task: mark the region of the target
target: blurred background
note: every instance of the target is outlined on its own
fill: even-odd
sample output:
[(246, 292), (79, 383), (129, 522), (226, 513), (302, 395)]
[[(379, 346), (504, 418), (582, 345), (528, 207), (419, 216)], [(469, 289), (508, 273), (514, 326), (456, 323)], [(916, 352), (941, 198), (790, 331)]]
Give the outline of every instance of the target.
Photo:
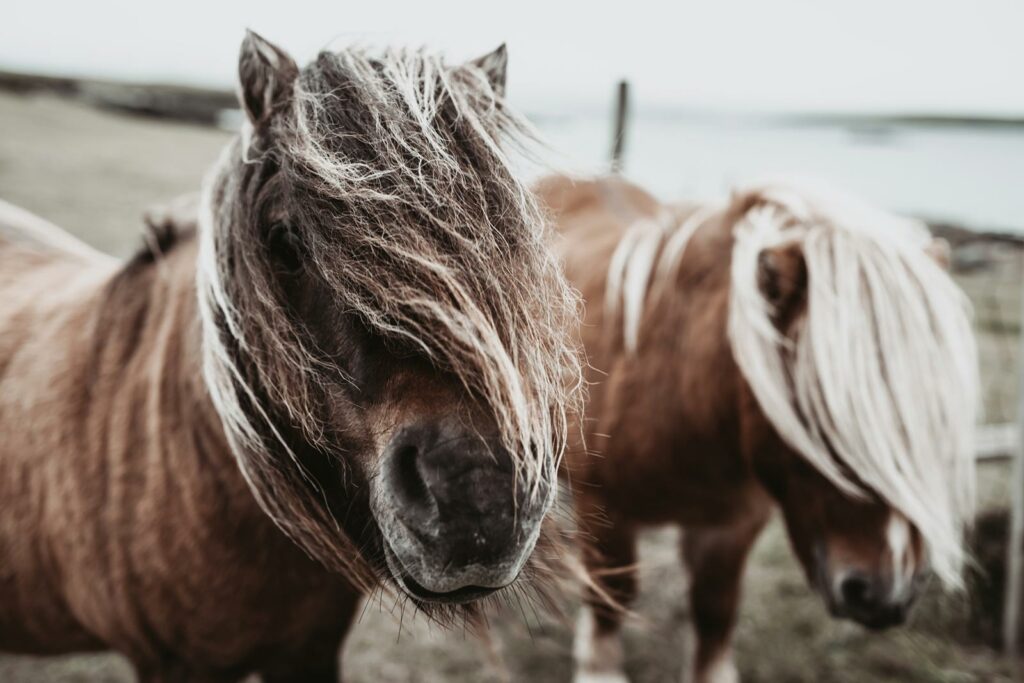
[[(791, 173), (825, 179), (893, 210), (921, 217), (953, 244), (953, 270), (976, 307), (990, 441), (980, 462), (982, 504), (975, 542), (979, 568), (967, 593), (953, 597), (929, 593), (904, 629), (876, 635), (831, 619), (807, 587), (778, 524), (761, 539), (749, 570), (736, 654), (745, 681), (1016, 681), (1014, 663), (998, 652), (1005, 566), (1017, 386), (1024, 196), (1024, 4), (1015, 0), (865, 0), (845, 3), (795, 0), (594, 3), (527, 0), (499, 3), (465, 1), (358, 3), (295, 0), (288, 2), (12, 2), (6, 3), (0, 19), (0, 198), (34, 211), (107, 251), (123, 256), (138, 243), (143, 211), (198, 188), (203, 174), (240, 121), (233, 93), (238, 45), (249, 26), (305, 62), (319, 51), (354, 43), (420, 45), (445, 50), (453, 61), (475, 57), (506, 41), (510, 51), (508, 97), (544, 134), (554, 166), (577, 173), (604, 173), (610, 166), (616, 84), (630, 84), (623, 162), (624, 174), (666, 199), (716, 195), (752, 178)], [(349, 681), (569, 681), (574, 600), (566, 597), (559, 614), (497, 609), (489, 642), (461, 632), (442, 633), (383, 600), (369, 603), (346, 648), (345, 669)], [(627, 632), (628, 669), (637, 683), (679, 680), (686, 609), (673, 532), (655, 530), (644, 539), (641, 602)], [(39, 659), (0, 655), (0, 681), (131, 681), (128, 666), (114, 655)]]

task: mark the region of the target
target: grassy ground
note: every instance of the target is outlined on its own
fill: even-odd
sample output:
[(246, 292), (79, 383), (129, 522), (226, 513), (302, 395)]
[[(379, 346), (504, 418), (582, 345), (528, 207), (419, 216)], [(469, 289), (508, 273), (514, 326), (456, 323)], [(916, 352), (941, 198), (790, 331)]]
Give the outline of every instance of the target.
[[(142, 210), (178, 194), (197, 189), (201, 176), (227, 138), (225, 134), (204, 128), (121, 117), (52, 98), (22, 98), (0, 93), (0, 197), (35, 211), (105, 250), (124, 255), (137, 240)], [(885, 634), (869, 634), (854, 626), (829, 620), (819, 599), (811, 594), (788, 548), (781, 526), (775, 523), (759, 541), (746, 580), (746, 596), (737, 633), (737, 657), (744, 680), (808, 682), (953, 682), (1017, 680), (1006, 662), (968, 634), (965, 599), (929, 593), (915, 611), (909, 627)], [(349, 639), (344, 654), (346, 679), (355, 683), (388, 682), (405, 683), (519, 681), (553, 683), (571, 680), (571, 621), (576, 607), (572, 598), (562, 600), (565, 618), (508, 608), (493, 615), (490, 644), (461, 632), (441, 632), (382, 601), (370, 604)], [(676, 566), (676, 535), (671, 529), (647, 533), (642, 544), (642, 596), (627, 632), (628, 669), (636, 683), (677, 681), (683, 664), (682, 641), (686, 619), (683, 578)], [(988, 416), (995, 421), (1014, 418), (1016, 338), (1019, 327), (1019, 272), (1015, 261), (1004, 259), (998, 267), (960, 278), (977, 307)], [(44, 659), (0, 655), (0, 681), (12, 683), (100, 681), (118, 683), (132, 680), (131, 670), (115, 655), (78, 656)], [(1009, 496), (1006, 464), (988, 464), (981, 471), (985, 506), (1004, 506)]]

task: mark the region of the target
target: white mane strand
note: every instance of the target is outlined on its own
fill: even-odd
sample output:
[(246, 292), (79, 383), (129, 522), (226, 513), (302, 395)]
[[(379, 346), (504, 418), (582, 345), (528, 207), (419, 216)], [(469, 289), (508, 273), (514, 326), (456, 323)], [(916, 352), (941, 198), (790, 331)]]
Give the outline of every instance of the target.
[(636, 353), (639, 344), (641, 321), (648, 293), (652, 285), (662, 282), (676, 269), (693, 234), (721, 208), (717, 204), (699, 207), (679, 224), (671, 212), (663, 211), (653, 218), (643, 219), (631, 225), (616, 247), (609, 264), (604, 305), (608, 320), (615, 322), (621, 318), (624, 346), (630, 353)]
[(635, 350), (638, 344), (642, 311), (659, 247), (666, 233), (666, 223), (663, 217), (653, 219), (643, 219), (633, 224), (627, 231), (617, 246), (610, 261), (606, 290), (605, 308), (610, 314), (607, 319), (614, 321), (621, 305), (624, 343), (627, 349)]

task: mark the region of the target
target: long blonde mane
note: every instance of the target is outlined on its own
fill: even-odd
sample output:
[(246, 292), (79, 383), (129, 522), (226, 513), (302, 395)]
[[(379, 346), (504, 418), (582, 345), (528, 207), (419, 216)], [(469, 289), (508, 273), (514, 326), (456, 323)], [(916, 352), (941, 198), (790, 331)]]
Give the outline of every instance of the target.
[[(728, 327), (733, 356), (763, 410), (782, 438), (837, 487), (856, 497), (874, 491), (915, 525), (926, 542), (933, 570), (948, 585), (959, 586), (964, 555), (961, 535), (974, 509), (975, 481), (973, 442), (979, 396), (977, 356), (967, 299), (948, 275), (925, 251), (931, 237), (923, 224), (885, 213), (832, 190), (788, 182), (748, 188), (733, 195), (731, 207), (749, 207), (734, 225)], [(632, 237), (621, 246), (609, 278), (609, 305), (621, 303), (626, 347), (635, 350), (644, 295), (653, 281), (679, 263), (689, 238), (709, 214), (700, 211), (681, 225), (635, 225)], [(807, 268), (807, 312), (785, 336), (773, 323), (773, 308), (758, 283), (759, 257), (765, 250), (798, 243)], [(654, 262), (655, 244), (662, 245), (659, 264)]]

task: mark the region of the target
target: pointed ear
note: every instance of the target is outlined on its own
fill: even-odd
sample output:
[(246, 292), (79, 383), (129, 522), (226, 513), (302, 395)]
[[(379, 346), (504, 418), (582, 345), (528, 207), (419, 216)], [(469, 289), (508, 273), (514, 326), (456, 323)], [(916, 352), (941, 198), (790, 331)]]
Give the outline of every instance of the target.
[(772, 318), (778, 328), (784, 333), (806, 304), (806, 297), (808, 280), (806, 264), (799, 243), (792, 243), (777, 247), (766, 249), (759, 254), (757, 280), (759, 288), (773, 309)]
[(266, 121), (276, 106), (288, 99), (298, 72), (295, 62), (287, 53), (251, 30), (247, 30), (240, 52), (239, 65), (240, 101), (250, 121), (255, 125)]
[(491, 52), (469, 62), (471, 66), (481, 69), (487, 77), (495, 93), (500, 97), (505, 96), (505, 90), (507, 67), (507, 51), (506, 46), (503, 42), (498, 48)]

